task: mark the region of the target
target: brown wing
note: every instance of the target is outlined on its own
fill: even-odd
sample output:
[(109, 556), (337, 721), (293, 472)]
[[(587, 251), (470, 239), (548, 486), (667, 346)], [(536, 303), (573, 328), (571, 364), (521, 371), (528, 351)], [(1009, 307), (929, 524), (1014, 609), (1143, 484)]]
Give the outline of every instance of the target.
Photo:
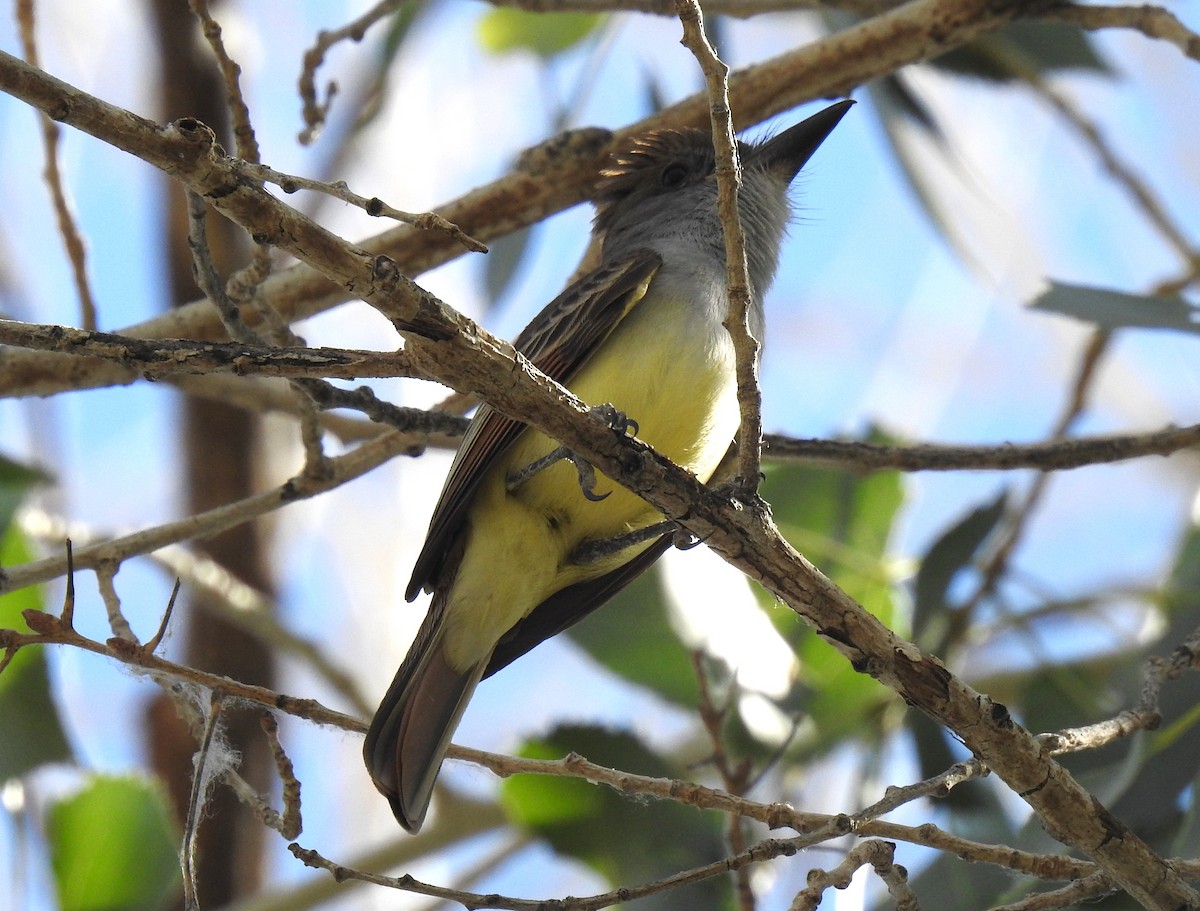
[[(578, 280), (547, 305), (516, 339), (513, 346), (550, 378), (567, 385), (594, 352), (644, 296), (650, 281), (661, 264), (660, 256), (650, 251), (638, 251), (619, 261), (605, 264)], [(494, 461), (513, 443), (527, 425), (497, 413), (485, 404), (481, 406), (467, 431), (450, 470), (406, 592), (406, 599), (413, 600), (421, 589), (432, 590), (445, 563), (445, 557), (462, 528), (467, 511), (477, 487)]]

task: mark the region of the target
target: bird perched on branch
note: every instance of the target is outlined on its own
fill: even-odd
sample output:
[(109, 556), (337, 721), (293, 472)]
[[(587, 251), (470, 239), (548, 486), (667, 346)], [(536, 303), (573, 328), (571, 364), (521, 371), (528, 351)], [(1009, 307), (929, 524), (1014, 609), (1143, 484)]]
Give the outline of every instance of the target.
[[(406, 594), (410, 601), (423, 589), (434, 593), (426, 618), (373, 719), (364, 747), (365, 765), (402, 826), (415, 832), (423, 823), (441, 761), (477, 683), (585, 616), (647, 569), (673, 542), (670, 532), (654, 534), (664, 517), (644, 500), (608, 479), (542, 433), (482, 405), (465, 435), (446, 481)], [(724, 237), (718, 211), (711, 136), (701, 131), (659, 130), (637, 140), (603, 171), (597, 187), (593, 234), (601, 241), (601, 263), (543, 308), (513, 344), (538, 368), (593, 406), (604, 406), (618, 430), (631, 429), (644, 441), (706, 483), (722, 460), (740, 426), (733, 343), (723, 324), (729, 309)], [(739, 200), (751, 290), (750, 330), (763, 339), (763, 295), (773, 278), (790, 212), (789, 184), (854, 102), (843, 100), (760, 144), (739, 143), (742, 177)]]

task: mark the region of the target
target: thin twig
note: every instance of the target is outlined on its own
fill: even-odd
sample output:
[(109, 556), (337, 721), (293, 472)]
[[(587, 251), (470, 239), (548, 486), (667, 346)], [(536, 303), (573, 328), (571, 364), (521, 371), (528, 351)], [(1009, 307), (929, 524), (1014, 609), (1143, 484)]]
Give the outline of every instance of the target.
[(716, 160), (715, 171), (718, 189), (718, 210), (723, 230), (729, 305), (724, 325), (732, 340), (736, 360), (737, 394), (741, 418), (737, 441), (737, 482), (746, 494), (755, 494), (760, 483), (762, 435), (761, 392), (758, 381), (758, 360), (762, 341), (754, 337), (751, 322), (753, 298), (764, 290), (750, 288), (746, 249), (738, 202), (741, 179), (741, 171), (729, 99), (728, 66), (719, 59), (705, 34), (702, 14), (698, 0), (677, 0), (676, 8), (683, 28), (682, 44), (693, 53), (704, 75), (709, 103), (710, 123)]
[(876, 819), (893, 811), (906, 803), (925, 798), (941, 798), (947, 796), (953, 788), (963, 783), (987, 776), (991, 772), (985, 764), (977, 759), (973, 758), (956, 764), (938, 775), (910, 785), (888, 787), (883, 798), (853, 816), (857, 827), (863, 822)]
[(1041, 18), (1070, 22), (1082, 28), (1092, 30), (1119, 28), (1136, 30), (1150, 38), (1167, 41), (1193, 60), (1200, 61), (1200, 35), (1190, 29), (1173, 13), (1161, 6), (1151, 4), (1133, 5), (1085, 5), (1073, 3), (1060, 3), (1039, 11)]
[[(157, 632), (143, 647), (151, 652), (156, 650), (168, 628), (181, 580), (205, 592), (210, 598), (208, 606), (228, 622), (239, 627), (283, 654), (296, 658), (337, 692), (360, 714), (369, 714), (375, 706), (364, 695), (356, 680), (313, 641), (296, 633), (281, 623), (274, 603), (268, 596), (237, 578), (217, 562), (180, 545), (169, 545), (150, 555), (150, 560), (175, 576), (175, 583)], [(87, 544), (110, 539), (111, 535), (75, 522), (71, 523), (38, 510), (26, 508), (18, 513), (17, 520), (22, 532), (35, 539), (57, 542), (68, 532), (81, 543)]]
[(293, 765), (286, 753), (279, 738), (278, 724), (273, 714), (265, 711), (260, 717), (260, 724), (268, 740), (281, 783), (282, 791), (283, 812), (279, 819), (279, 824), (275, 826), (284, 839), (295, 840), (302, 832), (301, 797), (301, 785), (295, 774)]
[(193, 685), (240, 702), (245, 702), (304, 718), (322, 725), (330, 725), (352, 732), (365, 733), (366, 725), (358, 719), (326, 707), (316, 700), (289, 696), (263, 687), (244, 683), (166, 660), (123, 638), (114, 637), (104, 642), (93, 640), (63, 625), (58, 617), (35, 610), (25, 610), (21, 616), (34, 632), (27, 634), (8, 629), (0, 629), (0, 648), (19, 649), (28, 646), (63, 645), (76, 648), (116, 660), (127, 666), (144, 669), (153, 679), (167, 679)]
[(323, 64), (327, 51), (336, 44), (347, 39), (360, 42), (371, 25), (398, 9), (405, 0), (382, 0), (365, 13), (339, 29), (319, 32), (314, 45), (304, 54), (302, 70), (298, 81), (300, 97), (303, 103), (303, 118), (306, 126), (299, 136), (300, 144), (309, 145), (314, 141), (323, 127), (337, 89), (336, 83), (331, 81), (327, 86), (324, 102), (317, 102), (316, 71)]
[(739, 854), (640, 886), (627, 887), (587, 897), (556, 899), (522, 899), (494, 894), (482, 894), (459, 891), (422, 882), (409, 875), (390, 877), (341, 866), (325, 858), (317, 852), (293, 843), (288, 850), (308, 866), (327, 870), (337, 880), (354, 879), (456, 902), (472, 909), (492, 908), (513, 911), (545, 911), (549, 906), (561, 911), (594, 911), (667, 891), (780, 857), (792, 857), (806, 846), (807, 839), (802, 836), (794, 839), (772, 839), (760, 842)]
[[(1034, 479), (1019, 504), (1011, 511), (993, 539), (995, 543), (981, 570), (981, 579), (974, 591), (951, 617), (951, 630), (946, 641), (953, 642), (971, 623), (980, 604), (993, 593), (1006, 572), (1012, 556), (1028, 528), (1034, 513), (1044, 497), (1052, 475), (1042, 470)], [(1087, 396), (1112, 337), (1110, 331), (1096, 330), (1091, 335), (1079, 361), (1068, 399), (1061, 414), (1051, 431), (1050, 438), (1056, 440), (1064, 436), (1083, 413)]]
[(823, 893), (830, 888), (846, 889), (858, 868), (869, 865), (885, 883), (898, 911), (917, 911), (919, 907), (916, 896), (907, 882), (907, 871), (893, 863), (895, 847), (892, 843), (877, 839), (869, 839), (853, 847), (838, 866), (828, 871), (815, 868), (809, 871), (807, 886), (796, 897), (788, 911), (814, 911), (821, 904)]
[(230, 338), (236, 342), (249, 345), (263, 345), (263, 339), (245, 324), (236, 305), (229, 296), (213, 262), (207, 234), (208, 207), (202, 196), (193, 190), (186, 189), (188, 223), (189, 227), (187, 241), (193, 260), (193, 277), (200, 289), (217, 308), (223, 327)]
[(1145, 661), (1143, 676), (1143, 683), (1138, 703), (1131, 709), (1123, 711), (1111, 719), (1083, 727), (1066, 729), (1039, 737), (1045, 748), (1054, 754), (1079, 751), (1098, 748), (1114, 740), (1144, 730), (1156, 730), (1162, 721), (1158, 703), (1162, 687), (1169, 681), (1177, 679), (1185, 670), (1200, 668), (1200, 627), (1196, 627), (1185, 640), (1175, 647), (1169, 657), (1152, 656)]
[[(97, 327), (97, 310), (87, 271), (87, 249), (70, 206), (59, 166), (59, 146), (62, 132), (56, 123), (46, 115), (39, 115), (44, 149), (44, 175), (52, 200), (58, 227), (71, 268), (81, 312), (81, 325), (89, 330)], [(16, 0), (16, 14), (24, 58), (33, 66), (40, 67), (36, 38), (34, 0)]]
[(1050, 891), (1031, 894), (1017, 901), (994, 907), (990, 911), (1053, 911), (1080, 907), (1117, 891), (1110, 878), (1102, 873), (1094, 873), (1067, 885)]
[(203, 34), (218, 61), (226, 89), (226, 105), (229, 111), (237, 154), (243, 161), (256, 162), (260, 160), (260, 152), (248, 107), (241, 92), (240, 83), (241, 68), (229, 55), (225, 46), (220, 25), (211, 14), (208, 0), (189, 0), (189, 5), (193, 13), (200, 21)]
[(863, 472), (890, 470), (910, 472), (1038, 469), (1043, 471), (1064, 470), (1116, 462), (1152, 455), (1163, 456), (1200, 446), (1200, 424), (1181, 428), (1171, 427), (1146, 433), (1057, 439), (1027, 444), (1006, 443), (965, 446), (946, 444), (884, 445), (861, 441), (805, 439), (768, 435), (766, 457), (772, 461), (789, 461), (836, 466)]
[(153, 654), (164, 639), (170, 624), (182, 583), (180, 578), (176, 577), (172, 590), (160, 621), (159, 626), (154, 635), (142, 647), (149, 653)]
[(1042, 77), (1035, 66), (1022, 66), (1021, 75), (1043, 99), (1047, 101), (1089, 147), (1114, 182), (1128, 193), (1147, 220), (1171, 246), (1184, 262), (1186, 267), (1194, 271), (1200, 268), (1200, 249), (1188, 237), (1182, 226), (1168, 213), (1166, 204), (1133, 167), (1123, 161), (1104, 136), (1096, 123), (1089, 118), (1063, 93)]
[(115, 588), (115, 576), (121, 565), (114, 561), (106, 561), (99, 564), (95, 569), (99, 592), (105, 605), (109, 625), (114, 635), (136, 644), (140, 642), (122, 613), (120, 599)]
[(360, 208), (371, 216), (389, 218), (423, 230), (434, 230), (446, 233), (471, 252), (488, 253), (488, 247), (480, 241), (468, 235), (457, 226), (434, 212), (415, 213), (394, 208), (377, 197), (366, 198), (352, 192), (344, 180), (328, 182), (282, 173), (264, 165), (242, 162), (239, 168), (253, 180), (277, 184), (284, 193), (291, 194), (303, 189), (325, 194)]
[(183, 870), (184, 900), (186, 911), (200, 911), (197, 856), (199, 828), (211, 776), (207, 772), (207, 765), (217, 730), (218, 721), (223, 705), (223, 697), (214, 690), (197, 751), (193, 758), (193, 774), (184, 831), (181, 859)]
[(68, 629), (74, 630), (75, 590), (75, 577), (74, 546), (71, 537), (66, 537), (64, 541), (66, 560), (66, 582), (63, 605), (60, 616), (61, 623)]
[[(188, 245), (192, 252), (194, 265), (193, 273), (198, 285), (208, 298), (216, 304), (226, 331), (234, 341), (247, 344), (262, 344), (266, 339), (248, 326), (242, 318), (238, 307), (227, 292), (226, 286), (220, 279), (213, 263), (206, 230), (207, 206), (201, 195), (189, 189), (187, 193), (189, 221)], [(323, 447), (323, 440), (317, 412), (310, 390), (314, 385), (318, 388), (325, 381), (292, 379), (291, 383), (298, 393), (300, 438), (305, 456), (305, 462), (302, 474), (319, 480), (330, 470)], [(288, 341), (295, 341), (289, 329), (280, 320), (276, 327), (279, 336), (286, 336)]]
[[(747, 760), (734, 767), (725, 748), (724, 737), (724, 725), (736, 685), (735, 680), (721, 707), (714, 702), (703, 652), (697, 650), (692, 653), (693, 670), (697, 680), (699, 695), (698, 713), (712, 747), (712, 753), (708, 761), (716, 768), (726, 792), (737, 797), (743, 796), (750, 776), (750, 765)], [(740, 911), (753, 911), (756, 903), (748, 868), (735, 873), (736, 893)], [(727, 817), (727, 838), (731, 852), (737, 855), (747, 848), (742, 816), (731, 812)]]

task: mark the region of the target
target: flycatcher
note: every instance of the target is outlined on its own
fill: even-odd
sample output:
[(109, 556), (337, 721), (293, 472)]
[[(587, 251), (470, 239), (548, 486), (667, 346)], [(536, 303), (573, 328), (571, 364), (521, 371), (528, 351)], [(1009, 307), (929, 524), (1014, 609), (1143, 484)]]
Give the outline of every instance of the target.
[[(664, 520), (652, 506), (558, 447), (552, 439), (483, 405), (470, 424), (450, 470), (405, 596), (411, 601), (422, 589), (434, 593), (425, 620), (373, 719), (363, 750), (367, 768), (403, 827), (416, 832), (424, 820), (439, 767), (476, 684), (597, 608), (649, 567), (671, 545), (671, 534), (639, 540), (632, 534)], [(601, 241), (601, 265), (565, 290), (535, 317), (513, 345), (541, 370), (593, 406), (604, 405), (625, 416), (642, 440), (707, 483), (739, 429), (734, 348), (723, 324), (729, 309), (723, 232), (718, 216), (712, 140), (706, 132), (661, 130), (639, 139), (604, 170), (597, 185), (593, 234)], [(790, 213), (788, 186), (854, 102), (841, 101), (761, 144), (740, 144), (743, 179), (739, 195), (751, 286), (750, 330), (761, 340), (764, 326), (762, 295), (773, 279)]]

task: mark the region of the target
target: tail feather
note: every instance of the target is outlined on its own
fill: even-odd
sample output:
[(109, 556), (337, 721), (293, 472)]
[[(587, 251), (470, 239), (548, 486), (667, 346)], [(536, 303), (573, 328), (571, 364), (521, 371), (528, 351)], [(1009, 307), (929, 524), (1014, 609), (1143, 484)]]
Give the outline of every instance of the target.
[(364, 744), (364, 760), (376, 788), (388, 799), (396, 818), (407, 831), (416, 832), (424, 821), (438, 772), (460, 718), (486, 666), (487, 660), (464, 672), (453, 669), (445, 658), (439, 620), (440, 611), (431, 610), (405, 660), (397, 673), (373, 719)]

